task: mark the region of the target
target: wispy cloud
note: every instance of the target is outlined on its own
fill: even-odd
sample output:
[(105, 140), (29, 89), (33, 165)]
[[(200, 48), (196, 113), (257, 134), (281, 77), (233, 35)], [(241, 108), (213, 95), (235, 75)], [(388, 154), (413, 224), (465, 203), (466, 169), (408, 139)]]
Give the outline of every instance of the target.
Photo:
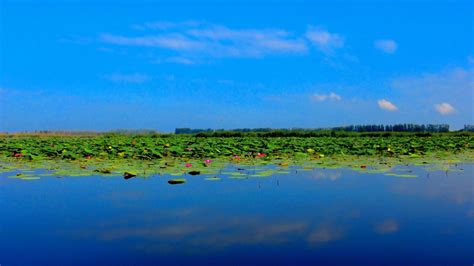
[(312, 27), (310, 27), (307, 31), (305, 35), (308, 40), (315, 46), (320, 50), (324, 52), (331, 52), (335, 50), (344, 46), (344, 38), (338, 34), (329, 32), (325, 30)]
[(131, 26), (136, 30), (134, 35), (122, 34), (103, 33), (98, 36), (98, 41), (105, 44), (123, 46), (132, 46), (166, 50), (176, 53), (169, 59), (161, 59), (160, 62), (169, 62), (187, 64), (198, 61), (197, 59), (206, 57), (215, 58), (260, 58), (272, 55), (301, 55), (308, 54), (312, 46), (324, 53), (330, 53), (344, 46), (344, 39), (341, 35), (310, 26), (303, 34), (295, 34), (284, 29), (270, 28), (257, 29), (253, 28), (232, 28), (221, 25), (194, 21), (178, 22), (163, 22), (152, 22)]
[(201, 50), (205, 48), (205, 44), (198, 41), (191, 40), (187, 37), (180, 34), (169, 34), (158, 36), (151, 36), (129, 37), (117, 35), (107, 34), (100, 34), (99, 39), (103, 42), (118, 45), (136, 46), (151, 47), (156, 47), (165, 48), (178, 51), (193, 50)]
[(376, 40), (374, 43), (375, 48), (389, 54), (391, 54), (395, 53), (398, 47), (398, 45), (394, 40), (390, 40), (386, 39), (388, 40)]
[(384, 109), (382, 110), (393, 111), (391, 112), (399, 110), (398, 109), (398, 107), (389, 101), (385, 99), (380, 99), (379, 101), (378, 99), (378, 104), (379, 108)]
[(442, 115), (447, 115), (451, 114), (455, 112), (455, 108), (451, 105), (448, 103), (441, 103), (439, 104), (435, 104), (435, 107), (436, 111)]
[(335, 101), (339, 101), (343, 98), (341, 96), (333, 92), (332, 92), (328, 94), (320, 94), (314, 93), (316, 94), (311, 95), (311, 99), (316, 102), (320, 102), (328, 100)]
[(159, 64), (168, 63), (172, 63), (186, 65), (191, 65), (196, 64), (196, 61), (190, 59), (185, 57), (179, 56), (173, 56), (175, 57), (170, 57), (163, 59), (161, 59), (153, 60), (152, 63)]
[(168, 49), (179, 53), (179, 57), (188, 58), (194, 56), (200, 56), (204, 55), (218, 58), (221, 57), (252, 57), (257, 58), (274, 54), (302, 54), (306, 53), (308, 49), (306, 41), (301, 37), (296, 37), (286, 31), (277, 29), (233, 29), (220, 25), (197, 23), (174, 23), (159, 22), (155, 23), (146, 23), (143, 25), (136, 25), (133, 27), (144, 30), (150, 29), (154, 30), (145, 35), (137, 36), (128, 36), (105, 33), (99, 35), (99, 41), (110, 44), (118, 45)]
[(148, 75), (136, 73), (130, 74), (113, 73), (113, 74), (104, 75), (103, 78), (115, 82), (134, 83), (142, 83), (150, 79)]

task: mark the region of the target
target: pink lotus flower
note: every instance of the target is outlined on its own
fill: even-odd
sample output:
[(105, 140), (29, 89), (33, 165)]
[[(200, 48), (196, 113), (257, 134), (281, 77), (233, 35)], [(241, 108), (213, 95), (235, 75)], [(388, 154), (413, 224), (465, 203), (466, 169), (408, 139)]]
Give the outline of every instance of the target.
[(190, 168), (188, 167), (192, 167), (192, 164), (191, 163), (187, 163), (186, 162), (185, 167)]
[(14, 156), (15, 157), (19, 158), (17, 157), (23, 157), (23, 154), (19, 153), (15, 153)]
[(236, 155), (234, 155), (233, 159), (238, 160), (242, 159), (239, 157), (241, 156)]
[(267, 156), (265, 153), (259, 153), (261, 152), (257, 153), (257, 156), (261, 158)]
[(208, 159), (204, 161), (205, 164), (209, 164), (212, 163), (212, 160)]

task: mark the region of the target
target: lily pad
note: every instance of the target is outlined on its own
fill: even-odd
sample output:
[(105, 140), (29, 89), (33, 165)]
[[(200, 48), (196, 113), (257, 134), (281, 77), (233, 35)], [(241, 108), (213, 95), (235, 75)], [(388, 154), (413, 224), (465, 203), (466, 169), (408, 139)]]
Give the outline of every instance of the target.
[(415, 178), (419, 177), (417, 175), (407, 174), (400, 174), (392, 173), (388, 173), (384, 175), (391, 176), (399, 177), (408, 178)]
[(194, 176), (195, 175), (199, 175), (202, 173), (200, 171), (192, 170), (194, 171), (190, 171), (187, 173)]
[(210, 181), (216, 181), (223, 180), (221, 178), (217, 177), (208, 177), (210, 178), (205, 178), (205, 180)]
[(96, 172), (104, 174), (111, 174), (112, 172), (113, 171), (109, 168), (98, 168), (93, 171)]
[(134, 177), (137, 176), (137, 173), (133, 172), (129, 172), (127, 171), (125, 172), (124, 172), (123, 176), (126, 180)]
[(168, 180), (168, 184), (174, 185), (179, 184), (183, 184), (187, 181), (186, 180), (185, 178), (176, 178), (178, 179), (174, 179)]
[(22, 177), (21, 180), (38, 180), (41, 178), (39, 177)]

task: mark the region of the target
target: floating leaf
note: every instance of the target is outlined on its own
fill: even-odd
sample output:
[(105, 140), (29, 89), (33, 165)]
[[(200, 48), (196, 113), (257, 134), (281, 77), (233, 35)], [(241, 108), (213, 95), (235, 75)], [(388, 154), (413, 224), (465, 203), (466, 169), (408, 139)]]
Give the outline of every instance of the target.
[(131, 172), (126, 171), (123, 175), (124, 179), (129, 179), (133, 177), (137, 176), (137, 173), (133, 172)]
[(109, 168), (97, 168), (99, 169), (95, 169), (94, 172), (98, 172), (104, 174), (111, 174), (112, 172), (113, 171)]
[(229, 177), (231, 179), (248, 179), (248, 176), (246, 175), (234, 175)]
[(408, 178), (415, 178), (419, 177), (417, 175), (407, 174), (400, 174), (392, 173), (388, 173), (384, 175), (391, 176), (399, 177)]
[(267, 170), (265, 171), (259, 172), (255, 174), (249, 175), (252, 177), (267, 177), (272, 175), (276, 172), (272, 170)]
[(195, 175), (200, 175), (201, 172), (199, 171), (193, 170), (189, 172), (187, 173), (194, 176)]
[(22, 177), (21, 180), (38, 180), (41, 178), (39, 177)]
[(205, 180), (210, 181), (216, 181), (223, 180), (221, 178), (217, 177), (208, 177), (210, 178), (205, 178)]
[(172, 185), (178, 184), (182, 184), (186, 182), (186, 179), (184, 178), (176, 178), (178, 179), (174, 179), (168, 180), (168, 183)]

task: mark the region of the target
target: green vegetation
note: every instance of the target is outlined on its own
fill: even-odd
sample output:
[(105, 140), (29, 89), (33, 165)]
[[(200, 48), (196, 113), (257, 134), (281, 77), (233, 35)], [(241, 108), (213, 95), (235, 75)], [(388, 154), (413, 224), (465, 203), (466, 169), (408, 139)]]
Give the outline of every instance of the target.
[(274, 137), (270, 138), (258, 137), (230, 137), (224, 138), (169, 135), (109, 135), (87, 136), (6, 136), (0, 137), (0, 156), (7, 157), (20, 157), (24, 159), (57, 159), (74, 160), (86, 158), (150, 160), (166, 158), (231, 158), (236, 155), (242, 158), (250, 158), (261, 157), (259, 153), (271, 158), (278, 157), (308, 156), (315, 157), (323, 155), (361, 155), (376, 156), (423, 155), (428, 153), (442, 151), (457, 153), (474, 149), (474, 135), (444, 135), (440, 134), (426, 137), (418, 137), (411, 135), (404, 135), (388, 137), (369, 137), (365, 136), (345, 137)]
[[(219, 171), (233, 165), (242, 165), (242, 170), (248, 170), (251, 166), (253, 172), (239, 172), (239, 169), (232, 169), (228, 174), (232, 178), (264, 177), (279, 173), (287, 173), (286, 168), (297, 165), (303, 170), (318, 167), (330, 168), (345, 167), (368, 172), (385, 171), (396, 164), (446, 164), (465, 161), (474, 161), (474, 135), (470, 133), (441, 133), (431, 134), (424, 137), (406, 133), (385, 137), (378, 135), (367, 136), (360, 133), (352, 136), (290, 137), (259, 137), (255, 136), (235, 137), (202, 137), (187, 135), (166, 135), (150, 134), (140, 135), (118, 134), (79, 136), (17, 135), (5, 135), (0, 137), (0, 171), (5, 172), (17, 169), (46, 169), (55, 170), (55, 175), (85, 175), (89, 174), (110, 175), (120, 175), (127, 179), (137, 176), (147, 176), (155, 174), (169, 174), (174, 176), (191, 175), (207, 175), (226, 174)], [(274, 165), (277, 169), (258, 168), (259, 165)], [(23, 177), (30, 179), (36, 177), (27, 175)]]
[[(348, 132), (355, 132), (359, 133), (364, 132), (390, 133), (397, 132), (424, 133), (434, 133), (449, 132), (449, 125), (445, 124), (395, 124), (393, 125), (355, 125), (326, 128), (294, 128), (288, 129), (258, 128), (244, 128), (228, 130), (220, 129), (215, 130), (213, 129), (202, 129), (180, 128), (175, 128), (175, 134), (198, 134), (208, 136), (213, 136), (227, 134), (237, 134), (241, 135), (250, 133), (254, 133), (254, 135), (275, 136), (316, 136), (333, 132), (335, 133)], [(472, 131), (472, 125), (465, 125), (463, 131)]]

